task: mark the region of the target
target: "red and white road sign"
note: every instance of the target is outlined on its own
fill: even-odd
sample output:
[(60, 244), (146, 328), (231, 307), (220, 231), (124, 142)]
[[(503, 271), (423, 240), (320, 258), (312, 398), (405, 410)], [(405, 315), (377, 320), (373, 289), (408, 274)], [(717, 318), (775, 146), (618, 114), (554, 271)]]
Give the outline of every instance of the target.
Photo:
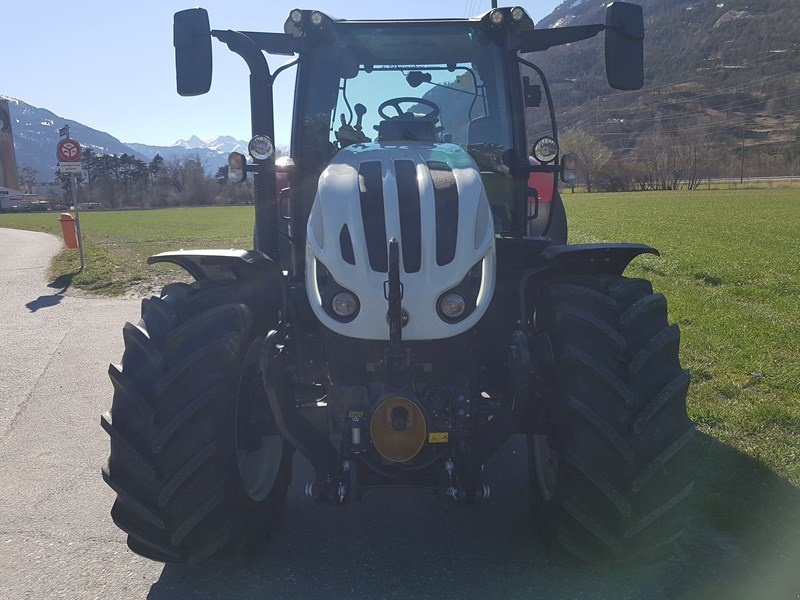
[(80, 161), (81, 155), (81, 146), (76, 140), (70, 139), (64, 139), (58, 142), (56, 155), (59, 162), (73, 162)]

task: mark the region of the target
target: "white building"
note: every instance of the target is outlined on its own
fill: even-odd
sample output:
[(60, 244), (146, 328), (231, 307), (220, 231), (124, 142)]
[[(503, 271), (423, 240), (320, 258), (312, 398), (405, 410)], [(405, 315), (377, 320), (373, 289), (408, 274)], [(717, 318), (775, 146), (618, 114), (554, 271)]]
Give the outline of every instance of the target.
[(24, 192), (4, 187), (0, 187), (0, 208), (3, 211), (9, 210), (15, 206), (20, 206), (24, 201)]

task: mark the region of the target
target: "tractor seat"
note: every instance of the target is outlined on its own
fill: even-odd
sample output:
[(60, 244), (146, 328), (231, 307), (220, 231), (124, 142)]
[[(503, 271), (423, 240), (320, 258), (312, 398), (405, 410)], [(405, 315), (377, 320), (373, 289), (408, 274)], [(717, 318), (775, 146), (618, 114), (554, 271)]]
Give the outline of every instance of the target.
[(502, 130), (498, 118), (488, 115), (476, 118), (469, 122), (468, 131), (468, 138), (467, 142), (468, 146), (474, 146), (489, 143), (497, 143), (498, 132)]
[(434, 143), (437, 130), (436, 124), (439, 119), (432, 119), (418, 116), (410, 112), (397, 116), (384, 120), (375, 128), (378, 133), (378, 142), (393, 141), (417, 141)]

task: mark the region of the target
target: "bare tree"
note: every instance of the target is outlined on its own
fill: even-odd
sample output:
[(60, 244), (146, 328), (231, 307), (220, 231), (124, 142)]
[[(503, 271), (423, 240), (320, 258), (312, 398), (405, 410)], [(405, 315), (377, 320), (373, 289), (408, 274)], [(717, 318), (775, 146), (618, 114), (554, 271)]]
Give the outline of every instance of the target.
[(563, 152), (573, 152), (578, 155), (579, 163), (579, 175), (585, 184), (588, 192), (592, 192), (594, 186), (603, 168), (611, 158), (612, 152), (608, 147), (588, 132), (579, 128), (575, 128), (565, 131), (560, 137), (560, 144)]
[(684, 163), (684, 182), (688, 190), (694, 190), (708, 177), (716, 156), (714, 145), (710, 138), (702, 132), (687, 131), (682, 133), (680, 143), (677, 147)]
[(662, 133), (652, 132), (644, 137), (640, 149), (640, 157), (646, 170), (650, 188), (658, 190), (676, 190), (684, 177), (684, 167), (685, 163), (681, 153), (672, 145), (673, 141)]
[(186, 181), (187, 161), (180, 158), (175, 159), (164, 162), (163, 167), (165, 179), (168, 185), (178, 194), (182, 194), (186, 185)]
[(646, 170), (648, 187), (657, 190), (676, 190), (683, 186), (691, 190), (696, 189), (709, 174), (715, 160), (714, 146), (710, 138), (701, 131), (694, 131), (688, 129), (678, 134), (670, 135), (654, 132), (645, 136), (639, 149), (641, 160)]
[(33, 193), (33, 187), (35, 186), (38, 173), (36, 169), (27, 166), (20, 168), (18, 180), (25, 187), (24, 191), (28, 194)]

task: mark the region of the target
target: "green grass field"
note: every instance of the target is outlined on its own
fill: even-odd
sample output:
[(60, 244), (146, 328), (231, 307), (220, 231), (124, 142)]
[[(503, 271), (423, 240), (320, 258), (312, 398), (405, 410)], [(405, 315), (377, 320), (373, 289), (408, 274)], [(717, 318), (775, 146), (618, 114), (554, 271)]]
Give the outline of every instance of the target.
[[(81, 212), (81, 226), (85, 244), (86, 270), (76, 275), (72, 281), (74, 287), (96, 294), (116, 296), (127, 292), (143, 294), (152, 291), (169, 276), (181, 276), (179, 268), (168, 265), (147, 266), (146, 259), (150, 255), (169, 250), (207, 248), (252, 248), (252, 233), (254, 214), (252, 207), (212, 207), (118, 212)], [(40, 231), (62, 236), (57, 213), (0, 215), (0, 226)], [(79, 267), (78, 252), (64, 249), (56, 258), (51, 269), (53, 278), (77, 272)]]
[[(639, 257), (627, 274), (652, 279), (655, 289), (667, 295), (672, 320), (681, 326), (683, 363), (693, 373), (688, 408), (700, 431), (693, 455), (697, 472), (696, 508), (698, 520), (770, 552), (779, 547), (785, 558), (800, 549), (800, 302), (800, 190), (720, 190), (618, 194), (565, 194), (572, 242), (631, 241), (650, 244), (660, 250), (661, 257)], [(158, 280), (177, 276), (163, 266), (149, 267), (144, 262), (149, 254), (171, 249), (249, 247), (253, 220), (253, 207), (86, 213), (82, 219), (88, 254), (86, 271), (76, 276), (72, 285), (87, 291), (111, 295), (153, 287)], [(57, 214), (0, 215), (0, 226), (59, 232)], [(64, 251), (53, 263), (53, 277), (77, 271), (77, 252)]]

